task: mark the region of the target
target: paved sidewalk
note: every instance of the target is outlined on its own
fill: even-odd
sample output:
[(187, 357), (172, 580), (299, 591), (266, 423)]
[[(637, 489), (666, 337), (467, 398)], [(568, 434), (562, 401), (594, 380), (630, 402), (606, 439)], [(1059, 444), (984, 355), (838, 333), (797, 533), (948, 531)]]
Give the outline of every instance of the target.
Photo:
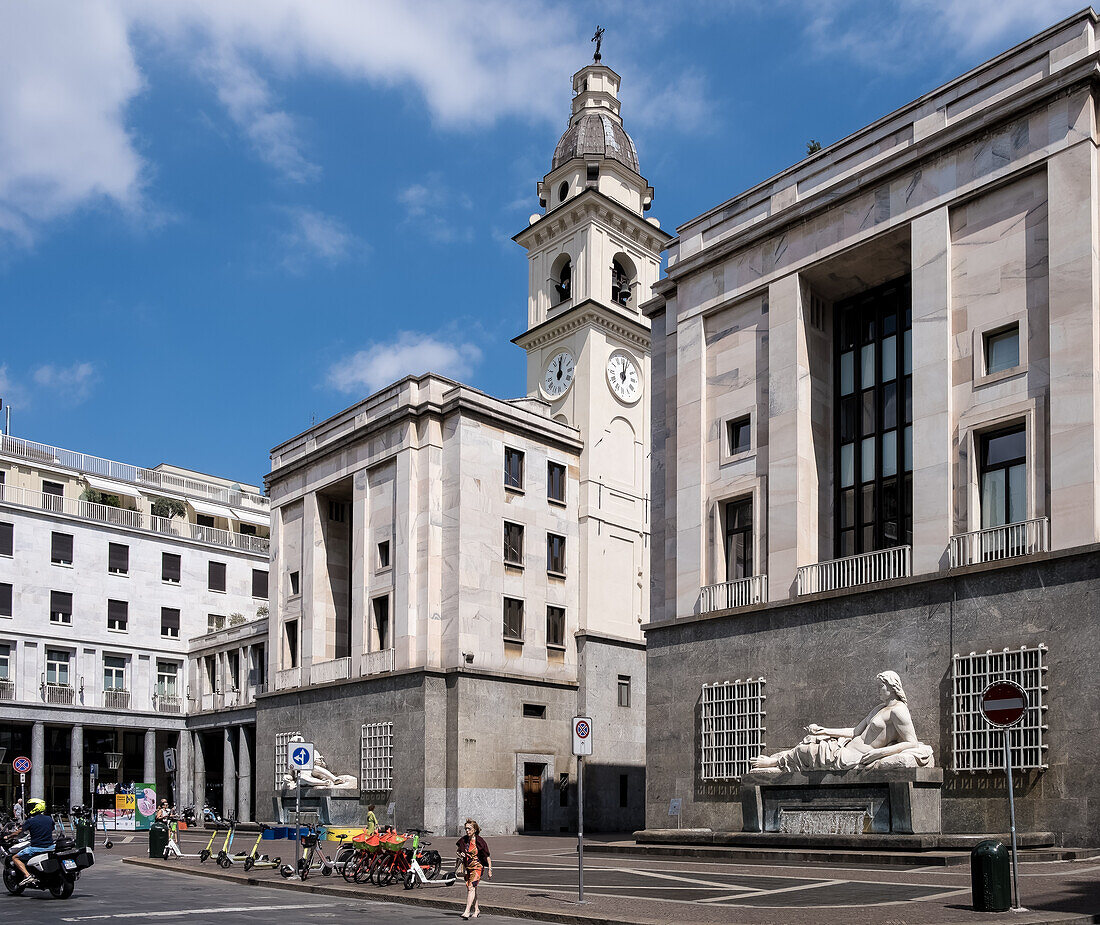
[[(1029, 863), (1021, 865), (1021, 893), (1027, 913), (979, 914), (971, 910), (969, 867), (882, 868), (831, 865), (718, 863), (703, 860), (586, 853), (585, 905), (577, 904), (575, 837), (492, 837), (495, 879), (484, 883), (481, 898), (482, 913), (529, 918), (537, 921), (577, 923), (648, 923), (690, 922), (720, 925), (815, 925), (839, 920), (848, 925), (922, 925), (1011, 921), (1015, 925), (1100, 923), (1100, 863), (1093, 861)], [(346, 884), (339, 876), (286, 880), (270, 869), (246, 874), (237, 866), (226, 872), (209, 863), (128, 858), (127, 862), (161, 870), (340, 897), (413, 904), (456, 915), (463, 908), (465, 893), (462, 885), (406, 891), (399, 884), (381, 888)], [(447, 858), (450, 839), (436, 837), (436, 845)], [(281, 842), (275, 850), (285, 854), (292, 843)]]

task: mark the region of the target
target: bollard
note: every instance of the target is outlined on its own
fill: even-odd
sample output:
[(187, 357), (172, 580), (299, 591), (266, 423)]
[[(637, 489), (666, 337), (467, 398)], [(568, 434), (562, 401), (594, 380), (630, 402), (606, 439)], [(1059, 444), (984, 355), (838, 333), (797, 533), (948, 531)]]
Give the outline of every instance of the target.
[(992, 912), (1001, 912), (1008, 911), (1011, 905), (1010, 870), (1008, 851), (999, 841), (985, 840), (975, 846), (971, 853), (972, 891), (973, 906), (975, 911)]

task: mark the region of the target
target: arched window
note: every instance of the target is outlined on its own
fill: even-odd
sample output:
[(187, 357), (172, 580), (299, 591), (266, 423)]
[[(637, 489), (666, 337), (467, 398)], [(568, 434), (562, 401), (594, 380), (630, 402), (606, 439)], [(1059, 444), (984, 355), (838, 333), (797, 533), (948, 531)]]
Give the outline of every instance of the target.
[(571, 260), (568, 254), (562, 254), (554, 261), (550, 279), (552, 286), (552, 305), (558, 305), (571, 299), (572, 295), (571, 290)]
[(626, 255), (619, 253), (613, 260), (612, 266), (611, 293), (611, 299), (613, 303), (624, 307), (632, 307), (633, 286), (636, 278), (636, 271), (634, 265)]
[(560, 185), (558, 191), (558, 199), (559, 203), (564, 202), (568, 196), (569, 190), (569, 186), (568, 182), (564, 181)]

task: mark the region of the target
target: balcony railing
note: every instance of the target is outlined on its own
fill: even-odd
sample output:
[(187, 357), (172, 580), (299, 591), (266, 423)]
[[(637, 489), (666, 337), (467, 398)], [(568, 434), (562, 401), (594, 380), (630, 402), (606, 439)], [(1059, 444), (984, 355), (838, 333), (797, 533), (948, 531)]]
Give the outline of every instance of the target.
[(0, 700), (15, 700), (15, 684), (13, 680), (7, 679), (0, 679)]
[(318, 683), (346, 679), (351, 677), (351, 657), (343, 657), (327, 661), (315, 663), (310, 667), (310, 683)]
[(203, 693), (200, 697), (199, 703), (200, 705), (200, 711), (205, 712), (213, 711), (222, 709), (225, 704), (225, 695), (219, 691), (215, 691), (211, 693)]
[(67, 684), (45, 683), (43, 686), (43, 696), (44, 702), (48, 704), (65, 705), (73, 705), (75, 697), (75, 691), (73, 687)]
[(301, 675), (301, 671), (300, 667), (277, 670), (275, 678), (275, 690), (283, 690), (300, 686)]
[(705, 613), (745, 607), (764, 602), (767, 597), (767, 575), (760, 575), (706, 586), (700, 590), (700, 612)]
[(157, 712), (168, 714), (179, 714), (183, 713), (183, 709), (182, 698), (176, 695), (159, 694), (155, 696), (155, 708)]
[(395, 666), (395, 651), (392, 647), (373, 652), (362, 653), (360, 676), (364, 676), (392, 672)]
[(1044, 517), (952, 536), (950, 540), (950, 564), (951, 568), (1049, 551), (1050, 545), (1049, 519)]
[(86, 520), (118, 526), (155, 532), (222, 546), (227, 546), (265, 555), (269, 552), (270, 544), (267, 538), (242, 534), (203, 526), (185, 521), (146, 515), (139, 511), (54, 495), (8, 485), (0, 485), (0, 501), (35, 509), (64, 514)]
[(129, 709), (131, 697), (129, 690), (119, 689), (105, 689), (103, 692), (103, 706), (107, 709)]
[(801, 567), (797, 570), (797, 594), (802, 595), (847, 588), (907, 577), (911, 574), (911, 546), (902, 546), (835, 559)]
[(269, 509), (269, 499), (259, 494), (237, 491), (178, 475), (134, 466), (5, 435), (0, 435), (0, 452), (32, 461), (64, 466), (82, 473), (88, 473), (109, 479), (131, 483), (153, 490), (161, 488), (222, 502), (230, 506), (245, 507), (266, 513)]

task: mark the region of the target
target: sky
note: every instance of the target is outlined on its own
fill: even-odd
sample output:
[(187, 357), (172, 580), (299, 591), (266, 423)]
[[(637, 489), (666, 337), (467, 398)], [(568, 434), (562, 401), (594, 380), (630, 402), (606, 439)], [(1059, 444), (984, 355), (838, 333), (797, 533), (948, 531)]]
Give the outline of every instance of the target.
[(668, 231), (802, 159), (811, 138), (827, 146), (1082, 8), (1082, 0), (760, 0), (556, 2), (552, 0), (146, 0), (0, 0), (0, 398), (11, 408), (13, 435), (148, 467), (165, 462), (256, 484), (269, 469), (269, 449), (408, 373), (438, 372), (505, 399), (524, 393), (525, 354), (509, 341), (526, 327), (527, 257), (511, 239), (538, 208), (536, 187), (569, 120), (572, 73), (591, 60), (593, 30), (604, 26), (603, 61), (622, 75), (623, 124), (636, 142), (643, 174), (656, 191), (653, 214)]

